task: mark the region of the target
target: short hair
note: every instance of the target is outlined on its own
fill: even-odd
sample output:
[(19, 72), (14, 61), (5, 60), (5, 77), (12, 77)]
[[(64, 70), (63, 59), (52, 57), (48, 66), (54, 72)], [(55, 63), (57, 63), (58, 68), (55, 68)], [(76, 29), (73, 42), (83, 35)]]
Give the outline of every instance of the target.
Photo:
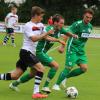
[(84, 14), (88, 13), (92, 15), (94, 15), (94, 11), (90, 8), (86, 8), (88, 9), (85, 9)]
[(62, 19), (65, 19), (61, 16), (63, 15), (58, 14), (54, 14), (56, 15), (53, 15), (52, 19), (53, 23), (55, 22), (59, 22), (61, 18)]
[(31, 17), (35, 17), (33, 16), (38, 15), (45, 14), (45, 10), (37, 6), (34, 6), (33, 8), (32, 6)]
[(10, 3), (8, 7), (11, 9), (17, 8), (16, 9), (19, 7), (15, 4), (11, 3), (11, 5)]

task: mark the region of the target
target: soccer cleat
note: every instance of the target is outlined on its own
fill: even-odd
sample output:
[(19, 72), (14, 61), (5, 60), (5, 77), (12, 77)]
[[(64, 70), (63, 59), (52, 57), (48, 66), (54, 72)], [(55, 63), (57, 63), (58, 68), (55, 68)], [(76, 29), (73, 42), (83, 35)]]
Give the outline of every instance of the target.
[(15, 86), (11, 83), (9, 86), (9, 88), (17, 92), (21, 91), (18, 89), (19, 88)]
[(48, 94), (51, 93), (51, 89), (50, 91), (49, 87), (44, 87), (43, 86), (42, 91)]
[(13, 45), (11, 46), (16, 47), (16, 44), (14, 43), (11, 44)]
[(48, 96), (49, 95), (38, 93), (34, 94), (32, 96), (33, 99), (40, 98), (47, 98)]
[(2, 42), (3, 46), (6, 46), (6, 43), (3, 42), (3, 44)]
[(65, 89), (66, 87), (66, 83), (67, 79), (65, 78), (61, 83), (61, 84)]
[(59, 91), (61, 90), (59, 86), (60, 85), (55, 84), (52, 88), (53, 89)]

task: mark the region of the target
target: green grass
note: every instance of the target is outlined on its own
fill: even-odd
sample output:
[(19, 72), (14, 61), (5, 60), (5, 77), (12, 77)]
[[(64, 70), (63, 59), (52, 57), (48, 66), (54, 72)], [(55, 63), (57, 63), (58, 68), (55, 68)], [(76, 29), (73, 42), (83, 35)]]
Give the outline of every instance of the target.
[[(68, 86), (74, 86), (78, 89), (79, 93), (78, 98), (75, 100), (99, 100), (100, 98), (100, 40), (92, 39), (90, 39), (87, 44), (86, 47), (86, 49), (88, 57), (88, 70), (86, 74), (78, 76), (79, 77), (72, 78), (68, 80), (67, 85)], [(16, 34), (16, 43), (17, 47), (15, 48), (10, 45), (10, 40), (7, 46), (2, 46), (0, 43), (0, 74), (1, 73), (7, 72), (12, 70), (15, 69), (15, 65), (18, 58), (19, 52), (20, 47), (21, 49), (22, 41), (22, 35)], [(32, 100), (31, 98), (33, 86), (34, 85), (34, 81), (32, 80), (24, 84), (19, 86), (20, 90), (21, 90), (20, 93), (17, 93), (13, 91), (8, 88), (10, 82), (12, 81), (0, 81), (0, 100)], [(59, 54), (56, 49), (55, 51), (48, 53), (58, 62), (59, 62), (60, 67), (57, 74), (56, 74), (55, 78), (51, 81), (50, 86), (51, 88), (54, 83), (55, 83), (60, 72), (64, 67), (65, 55), (66, 54)], [(46, 100), (69, 100), (66, 96), (63, 88), (61, 91), (57, 92), (52, 90), (52, 92)], [(42, 87), (44, 82), (46, 78), (47, 73), (49, 68), (46, 67), (46, 71), (41, 86)], [(0, 42), (1, 43), (4, 36), (4, 34), (0, 34)], [(55, 44), (56, 47), (59, 44)]]

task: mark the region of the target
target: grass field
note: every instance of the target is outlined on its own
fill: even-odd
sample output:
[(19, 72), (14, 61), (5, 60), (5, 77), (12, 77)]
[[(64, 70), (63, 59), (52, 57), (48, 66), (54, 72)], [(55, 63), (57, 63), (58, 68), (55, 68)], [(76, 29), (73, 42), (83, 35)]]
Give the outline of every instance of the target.
[[(67, 82), (67, 86), (74, 86), (78, 89), (79, 93), (79, 94), (76, 100), (100, 100), (100, 40), (92, 39), (90, 39), (87, 44), (86, 47), (86, 49), (88, 57), (88, 70), (86, 74), (78, 76), (79, 77), (72, 78)], [(10, 45), (10, 40), (7, 46), (2, 46), (0, 43), (0, 73), (2, 73), (10, 71), (14, 69), (15, 69), (15, 64), (18, 58), (19, 49), (21, 48), (22, 42), (22, 35), (16, 34), (16, 43), (17, 47), (15, 48)], [(32, 100), (31, 98), (33, 86), (34, 81), (32, 80), (30, 80), (30, 81), (24, 84), (19, 86), (19, 87), (21, 91), (18, 93), (15, 92), (9, 89), (9, 83), (12, 81), (0, 81), (0, 100)], [(56, 51), (58, 50), (54, 50), (53, 52), (49, 52), (49, 56), (50, 55), (58, 62), (59, 62), (60, 67), (57, 74), (56, 74), (55, 78), (51, 81), (50, 86), (51, 88), (54, 83), (55, 83), (59, 73), (64, 68), (65, 54), (60, 54)], [(63, 88), (62, 90), (57, 92), (52, 90), (52, 92), (46, 100), (69, 100), (66, 96)], [(47, 66), (46, 69), (43, 81), (41, 85), (42, 88), (44, 82), (46, 78), (45, 78), (47, 74), (48, 70)], [(4, 36), (4, 34), (0, 34), (0, 41), (1, 43)], [(57, 44), (55, 44), (55, 47), (59, 45)]]

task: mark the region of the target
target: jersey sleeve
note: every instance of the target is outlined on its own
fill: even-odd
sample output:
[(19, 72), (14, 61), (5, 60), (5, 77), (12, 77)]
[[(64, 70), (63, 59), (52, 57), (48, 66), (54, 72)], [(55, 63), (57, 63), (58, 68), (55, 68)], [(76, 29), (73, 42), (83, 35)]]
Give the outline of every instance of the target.
[(70, 26), (69, 27), (67, 30), (67, 32), (70, 32), (74, 34), (77, 32), (78, 28), (78, 24), (79, 23), (75, 22)]
[(46, 27), (45, 28), (46, 32), (47, 32), (53, 29), (53, 27), (52, 26), (48, 26)]
[(67, 29), (63, 27), (60, 31), (60, 34), (62, 34), (66, 35), (68, 30)]
[(5, 18), (7, 18), (8, 19), (11, 15), (9, 12)]

